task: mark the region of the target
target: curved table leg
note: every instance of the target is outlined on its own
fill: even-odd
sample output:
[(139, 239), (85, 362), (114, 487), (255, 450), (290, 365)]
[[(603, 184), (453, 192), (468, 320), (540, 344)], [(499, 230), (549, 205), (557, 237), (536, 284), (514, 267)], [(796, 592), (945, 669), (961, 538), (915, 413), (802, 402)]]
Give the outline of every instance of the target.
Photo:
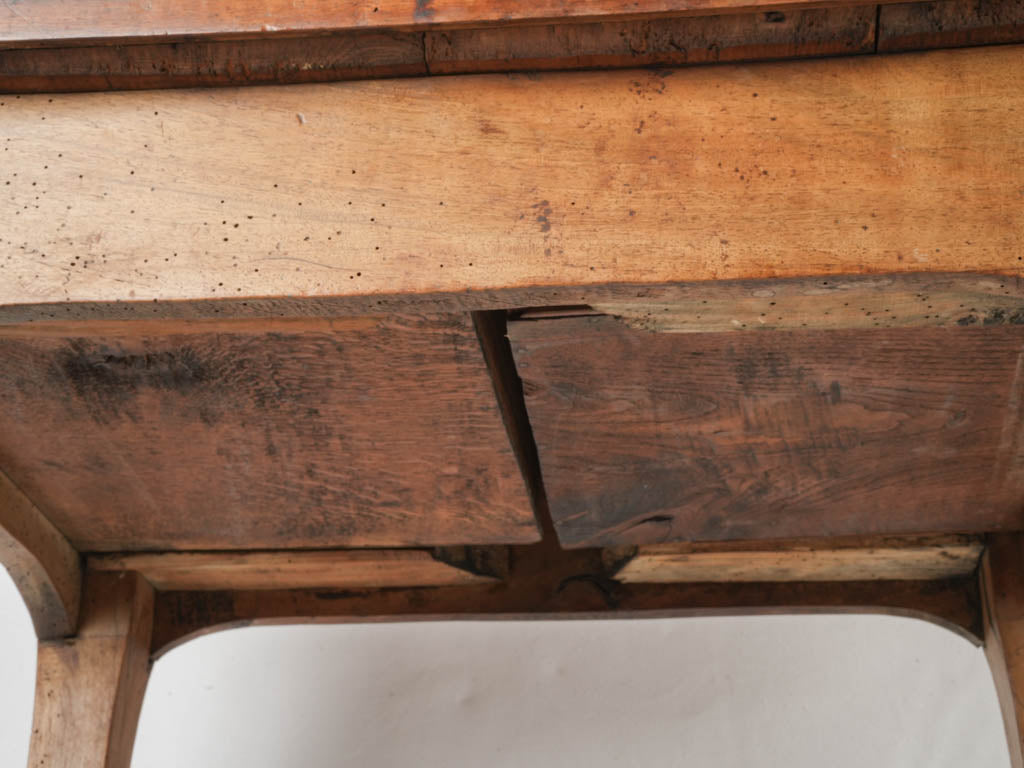
[(29, 768), (128, 768), (139, 714), (148, 677), (153, 608), (153, 591), (148, 582), (136, 573), (104, 573), (88, 572), (84, 585), (80, 628), (77, 637), (41, 642), (39, 648), (34, 719), (29, 758)]
[(27, 607), (39, 640), (48, 640), (73, 635), (77, 626), (81, 583), (81, 570), (79, 554), (47, 518), (0, 469), (0, 566), (9, 572)]

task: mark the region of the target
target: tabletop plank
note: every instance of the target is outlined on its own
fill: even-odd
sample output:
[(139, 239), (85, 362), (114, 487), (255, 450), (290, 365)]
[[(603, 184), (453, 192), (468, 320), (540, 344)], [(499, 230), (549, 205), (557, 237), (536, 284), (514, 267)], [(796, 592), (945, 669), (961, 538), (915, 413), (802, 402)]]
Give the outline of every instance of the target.
[(1024, 110), (1024, 47), (1007, 47), (681, 70), (461, 76), (264, 88), (0, 97), (0, 305), (247, 298), (406, 295), (567, 285), (632, 284), (875, 273), (978, 272), (1018, 277), (1024, 262), (1024, 142), (1020, 142), (1019, 117)]

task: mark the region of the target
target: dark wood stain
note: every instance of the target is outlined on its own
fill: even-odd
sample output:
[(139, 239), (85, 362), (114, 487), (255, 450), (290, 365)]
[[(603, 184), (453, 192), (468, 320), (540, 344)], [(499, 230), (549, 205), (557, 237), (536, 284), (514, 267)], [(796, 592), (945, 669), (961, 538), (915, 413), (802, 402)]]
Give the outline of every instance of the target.
[(864, 53), (873, 51), (876, 6), (797, 10), (786, 14), (744, 13), (710, 16), (603, 22), (542, 24), (501, 28), (475, 28), (428, 31), (425, 36), (426, 56), (432, 74), (585, 68), (672, 67), (730, 61)]
[[(874, 49), (876, 5), (767, 13), (757, 12), (668, 18), (513, 25), (474, 25), (421, 32), (373, 29), (325, 31), (294, 31), (287, 35), (265, 33), (233, 40), (198, 35), (176, 40), (164, 35), (117, 43), (32, 46), (0, 50), (0, 91), (20, 93), (306, 83), (438, 74), (593, 68), (668, 67), (735, 61), (870, 53)], [(413, 18), (416, 23), (432, 23), (435, 12), (432, 0), (415, 0)], [(493, 132), (483, 120), (482, 133)]]
[(413, 17), (417, 22), (428, 22), (432, 21), (435, 15), (435, 11), (432, 5), (433, 0), (416, 0)]
[(922, 2), (880, 6), (878, 52), (908, 51), (916, 49), (1018, 43), (1024, 41), (1024, 0), (939, 0), (935, 2)]
[(427, 74), (421, 34), (387, 31), (354, 31), (343, 33), (228, 40), (192, 39), (174, 42), (163, 39), (127, 45), (81, 45), (62, 47), (0, 49), (0, 89), (9, 92), (90, 91), (273, 84), (308, 83)]
[(470, 318), (462, 315), (431, 319), (395, 316), (299, 322), (261, 330), (195, 326), (158, 333), (133, 331), (129, 325), (105, 337), (0, 338), (0, 390), (5, 404), (0, 416), (0, 463), (80, 551), (358, 546), (395, 546), (510, 543), (538, 539), (529, 496), (518, 468)]
[(578, 317), (510, 323), (509, 334), (521, 377), (552, 514), (561, 541), (565, 546), (624, 545), (673, 541), (975, 531), (1015, 529), (1023, 524), (1024, 456), (1019, 445), (1019, 360), (1024, 334), (1012, 326), (984, 328), (718, 334), (656, 334), (635, 330), (610, 317)]

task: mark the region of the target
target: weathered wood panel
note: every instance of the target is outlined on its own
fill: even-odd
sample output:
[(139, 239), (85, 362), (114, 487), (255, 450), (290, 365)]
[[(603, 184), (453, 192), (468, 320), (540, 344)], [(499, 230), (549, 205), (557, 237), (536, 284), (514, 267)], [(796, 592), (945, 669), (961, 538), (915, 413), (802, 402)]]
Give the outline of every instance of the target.
[(7, 570), (26, 605), (38, 639), (47, 640), (74, 634), (77, 625), (81, 590), (81, 568), (79, 556), (66, 539), (5, 474), (0, 470), (0, 566)]
[(1017, 328), (884, 330), (739, 334), (662, 334), (635, 330), (607, 316), (510, 323), (509, 334), (523, 384), (553, 518), (561, 541), (568, 546), (642, 544), (676, 541), (978, 531), (1021, 528), (1024, 475), (1020, 419), (1022, 330)]
[(507, 554), (503, 547), (488, 548), (488, 563), (499, 566), (485, 571), (477, 568), (471, 570), (445, 561), (442, 553), (435, 554), (425, 550), (344, 550), (239, 552), (146, 553), (90, 556), (89, 568), (95, 571), (137, 571), (159, 590), (213, 590), (236, 589), (245, 590), (282, 589), (354, 589), (475, 584), (491, 582), (501, 578), (503, 567), (507, 569)]
[(980, 537), (956, 536), (952, 537), (902, 537), (817, 540), (735, 544), (728, 543), (674, 544), (648, 545), (628, 551), (605, 550), (605, 560), (614, 570), (613, 579), (628, 583), (721, 582), (761, 582), (903, 580), (922, 581), (964, 577), (976, 572), (984, 544)]
[(512, 288), (876, 273), (977, 272), (1016, 276), (1024, 263), (1024, 145), (1018, 119), (1024, 108), (1024, 48), (993, 49), (722, 67), (704, 70), (449, 77), (260, 89), (0, 97), (0, 217), (0, 305), (92, 301), (419, 294)]
[(931, 48), (1016, 43), (1024, 41), (1024, 0), (938, 0), (934, 2), (903, 3), (879, 6), (878, 52), (889, 52)]
[(0, 463), (80, 551), (95, 551), (425, 545), (521, 542), (538, 538), (529, 498), (510, 445), (469, 316), (437, 318), (383, 317), (266, 322), (259, 329), (229, 322), (196, 324), (157, 333), (140, 332), (129, 323), (105, 336), (0, 337), (0, 388), (5, 406), (0, 412)]

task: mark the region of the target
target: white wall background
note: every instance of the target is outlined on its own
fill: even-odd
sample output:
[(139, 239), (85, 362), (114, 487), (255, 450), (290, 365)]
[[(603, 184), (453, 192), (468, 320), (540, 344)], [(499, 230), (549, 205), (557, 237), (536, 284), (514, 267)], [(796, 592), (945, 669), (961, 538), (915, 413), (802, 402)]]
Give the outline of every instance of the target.
[[(132, 768), (288, 768), (495, 767), (658, 766), (827, 768), (1005, 768), (1009, 765), (995, 693), (982, 652), (955, 635), (930, 624), (891, 617), (827, 617), (818, 616), (630, 621), (408, 624), (234, 630), (200, 639), (171, 652), (156, 664), (143, 710)], [(0, 568), (0, 768), (20, 768), (26, 763), (35, 670), (35, 640), (28, 616), (7, 575)]]

